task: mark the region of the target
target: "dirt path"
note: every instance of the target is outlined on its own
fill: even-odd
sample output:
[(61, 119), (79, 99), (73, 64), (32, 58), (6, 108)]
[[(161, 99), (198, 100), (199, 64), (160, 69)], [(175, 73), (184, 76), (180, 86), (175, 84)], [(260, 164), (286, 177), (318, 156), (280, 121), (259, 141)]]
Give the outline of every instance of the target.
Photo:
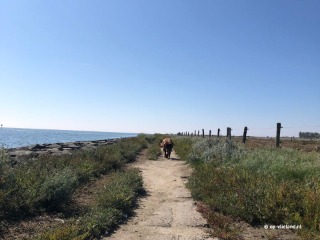
[(195, 204), (191, 197), (189, 190), (185, 186), (188, 177), (191, 173), (191, 169), (184, 161), (180, 161), (174, 151), (171, 156), (172, 161), (161, 157), (156, 161), (148, 160), (145, 154), (140, 155), (139, 160), (131, 165), (140, 169), (142, 174), (147, 195), (139, 201), (139, 208), (135, 211), (136, 216), (129, 220), (127, 224), (122, 225), (112, 236), (103, 239), (117, 239), (122, 240), (127, 239), (170, 240), (193, 240), (210, 239), (205, 230), (206, 220), (196, 210)]

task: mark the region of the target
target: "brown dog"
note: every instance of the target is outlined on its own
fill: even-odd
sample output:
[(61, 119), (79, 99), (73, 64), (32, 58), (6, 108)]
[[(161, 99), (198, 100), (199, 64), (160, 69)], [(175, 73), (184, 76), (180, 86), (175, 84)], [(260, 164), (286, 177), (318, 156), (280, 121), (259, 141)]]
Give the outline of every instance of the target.
[(170, 158), (171, 152), (173, 148), (173, 141), (169, 138), (164, 138), (161, 144), (162, 148), (163, 146), (163, 150), (165, 154), (165, 156), (166, 158)]

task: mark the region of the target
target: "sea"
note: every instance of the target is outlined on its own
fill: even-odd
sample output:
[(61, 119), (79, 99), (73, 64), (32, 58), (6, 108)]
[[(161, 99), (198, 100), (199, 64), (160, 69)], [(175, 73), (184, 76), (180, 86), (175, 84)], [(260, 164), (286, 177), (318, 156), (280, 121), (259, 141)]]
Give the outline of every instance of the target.
[(10, 128), (4, 128), (4, 127), (0, 129), (0, 148), (15, 148), (37, 144), (59, 143), (81, 141), (89, 141), (110, 139), (130, 137), (134, 137), (138, 135), (137, 133), (129, 133), (107, 132), (85, 131), (61, 130), (56, 130), (34, 129)]

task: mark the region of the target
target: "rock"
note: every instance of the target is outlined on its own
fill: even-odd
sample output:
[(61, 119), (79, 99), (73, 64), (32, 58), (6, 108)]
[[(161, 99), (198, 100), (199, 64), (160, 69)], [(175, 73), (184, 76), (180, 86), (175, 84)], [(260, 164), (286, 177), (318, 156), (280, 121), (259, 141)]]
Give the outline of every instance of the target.
[(64, 143), (66, 144), (62, 144), (63, 149), (69, 148), (70, 149), (79, 149), (82, 147), (78, 145), (77, 145), (74, 143)]
[(48, 147), (48, 148), (53, 149), (57, 149), (61, 148), (61, 144), (56, 143), (54, 144), (50, 144)]
[(30, 146), (29, 150), (30, 149), (33, 151), (38, 151), (46, 148), (46, 146), (38, 144)]

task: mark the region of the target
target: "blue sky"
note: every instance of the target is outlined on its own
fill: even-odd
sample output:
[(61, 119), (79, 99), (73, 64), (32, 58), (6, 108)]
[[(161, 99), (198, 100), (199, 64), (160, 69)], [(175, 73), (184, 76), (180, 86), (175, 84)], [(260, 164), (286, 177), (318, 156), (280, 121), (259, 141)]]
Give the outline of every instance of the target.
[(224, 135), (227, 127), (232, 127), (235, 135), (241, 135), (245, 125), (249, 128), (248, 135), (265, 136), (275, 136), (276, 123), (281, 122), (284, 127), (281, 135), (296, 136), (299, 131), (320, 131), (320, 1), (272, 0), (202, 0), (198, 1), (184, 0), (98, 0), (86, 1), (80, 0), (46, 1), (0, 0), (0, 122), (7, 127), (134, 132), (163, 133), (203, 129), (216, 131), (219, 127)]

